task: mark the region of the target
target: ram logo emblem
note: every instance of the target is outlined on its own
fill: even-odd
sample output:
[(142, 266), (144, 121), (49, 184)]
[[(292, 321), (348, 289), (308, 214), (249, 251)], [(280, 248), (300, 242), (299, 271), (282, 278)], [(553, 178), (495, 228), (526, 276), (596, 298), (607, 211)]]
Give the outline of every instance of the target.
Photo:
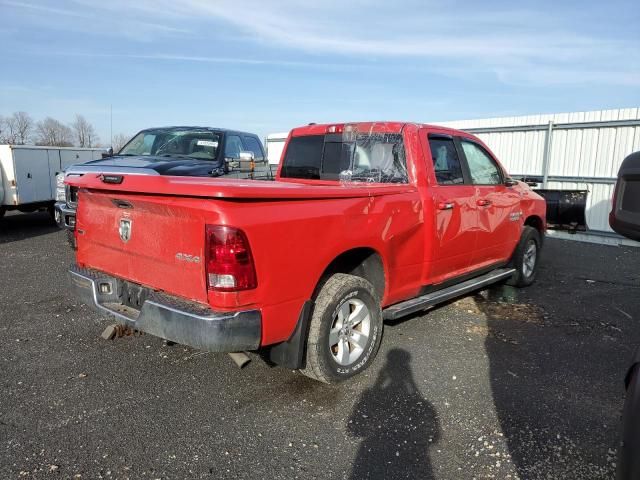
[(131, 237), (132, 227), (132, 220), (125, 218), (121, 218), (119, 226), (119, 234), (120, 238), (124, 243), (128, 242)]

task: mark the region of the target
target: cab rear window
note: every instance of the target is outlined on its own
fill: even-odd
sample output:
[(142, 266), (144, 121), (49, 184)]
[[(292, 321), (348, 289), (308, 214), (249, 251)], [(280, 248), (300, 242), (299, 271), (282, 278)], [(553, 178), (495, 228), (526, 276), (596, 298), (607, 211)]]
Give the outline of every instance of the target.
[(363, 134), (349, 133), (347, 134), (333, 134), (300, 136), (291, 138), (286, 150), (281, 171), (281, 177), (292, 178), (384, 183), (408, 183), (404, 145), (401, 134), (378, 133)]

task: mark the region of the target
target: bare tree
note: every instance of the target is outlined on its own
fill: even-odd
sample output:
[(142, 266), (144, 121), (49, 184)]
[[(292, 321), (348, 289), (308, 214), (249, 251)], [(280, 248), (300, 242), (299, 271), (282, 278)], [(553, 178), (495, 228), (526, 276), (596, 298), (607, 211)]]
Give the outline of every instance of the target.
[(92, 124), (86, 120), (84, 116), (77, 114), (75, 120), (71, 126), (75, 134), (75, 138), (79, 147), (91, 147), (95, 145), (98, 140), (98, 137)]
[(121, 133), (114, 135), (112, 142), (112, 146), (114, 153), (116, 153), (120, 151), (125, 144), (129, 141), (131, 137), (128, 135)]
[(68, 127), (57, 120), (50, 117), (48, 117), (36, 124), (37, 145), (62, 146), (73, 146), (73, 131)]
[(8, 132), (7, 136), (9, 141), (8, 143), (23, 145), (27, 143), (30, 139), (33, 128), (33, 121), (29, 114), (23, 111), (13, 112), (13, 114), (5, 120)]
[(5, 136), (6, 132), (6, 123), (4, 117), (0, 116), (0, 143), (7, 143)]

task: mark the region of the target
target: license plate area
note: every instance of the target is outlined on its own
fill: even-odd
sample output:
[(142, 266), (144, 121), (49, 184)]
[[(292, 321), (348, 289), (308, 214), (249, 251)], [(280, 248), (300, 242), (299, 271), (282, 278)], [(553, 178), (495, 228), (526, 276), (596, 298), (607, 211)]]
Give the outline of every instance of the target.
[(150, 292), (149, 289), (137, 284), (123, 280), (118, 280), (118, 297), (122, 305), (140, 311)]

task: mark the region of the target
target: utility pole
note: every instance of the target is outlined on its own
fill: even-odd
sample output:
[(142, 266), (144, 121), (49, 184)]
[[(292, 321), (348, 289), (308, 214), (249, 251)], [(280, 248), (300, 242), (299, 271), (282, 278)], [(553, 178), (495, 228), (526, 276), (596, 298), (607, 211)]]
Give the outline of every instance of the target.
[(110, 145), (112, 148), (113, 144), (113, 121), (112, 108), (112, 104), (110, 104)]

